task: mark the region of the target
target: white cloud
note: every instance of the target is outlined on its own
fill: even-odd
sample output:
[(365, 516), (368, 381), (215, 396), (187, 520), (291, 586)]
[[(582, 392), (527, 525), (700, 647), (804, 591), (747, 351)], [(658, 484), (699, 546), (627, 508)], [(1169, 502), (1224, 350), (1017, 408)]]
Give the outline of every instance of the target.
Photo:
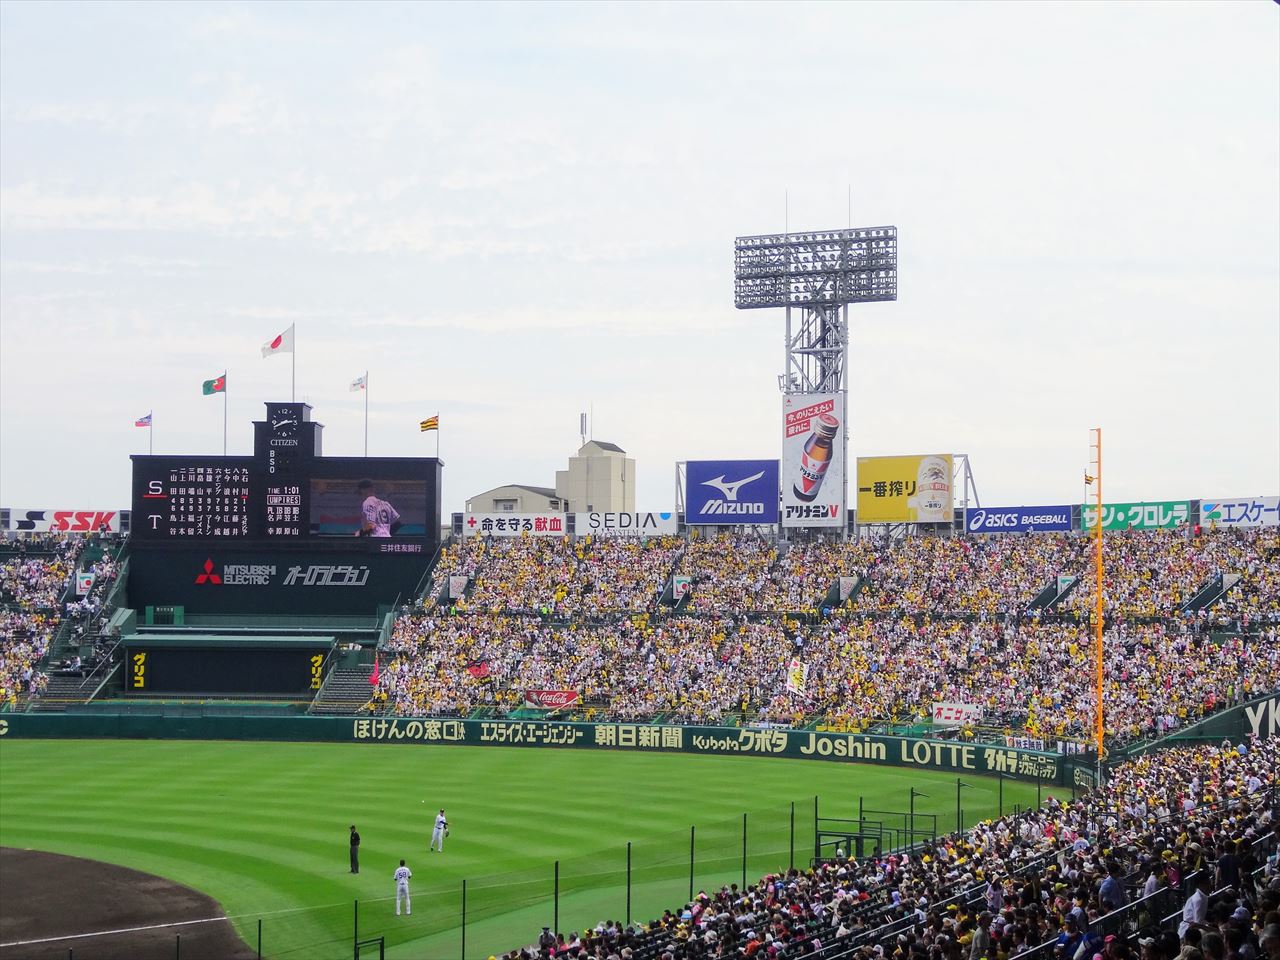
[[(851, 185), (854, 221), (899, 225), (902, 261), (899, 302), (853, 309), (852, 407), (855, 453), (947, 448), (972, 452), (985, 501), (1074, 498), (1090, 425), (1108, 428), (1117, 496), (1203, 495), (1209, 486), (1280, 490), (1280, 243), (1275, 226), (1280, 158), (1279, 28), (1250, 5), (791, 4), (786, 5), (313, 7), (216, 5), (121, 17), (101, 8), (46, 6), (0, 9), (0, 484), (5, 502), (67, 496), (117, 506), (126, 494), (132, 418), (154, 406), (164, 449), (208, 450), (222, 420), (195, 389), (203, 378), (230, 368), (233, 445), (264, 399), (288, 388), (287, 366), (259, 360), (257, 346), (281, 325), (299, 324), (299, 388), (315, 401), (330, 452), (359, 452), (362, 415), (346, 383), (371, 370), (371, 451), (423, 450), (413, 427), (422, 408), (446, 418), (447, 504), (507, 478), (546, 483), (574, 446), (577, 412), (594, 401), (601, 429), (640, 459), (641, 500), (667, 506), (674, 459), (776, 452), (783, 315), (732, 310), (732, 236), (782, 228), (787, 194), (792, 228), (843, 224)], [(49, 422), (93, 439), (48, 449)]]

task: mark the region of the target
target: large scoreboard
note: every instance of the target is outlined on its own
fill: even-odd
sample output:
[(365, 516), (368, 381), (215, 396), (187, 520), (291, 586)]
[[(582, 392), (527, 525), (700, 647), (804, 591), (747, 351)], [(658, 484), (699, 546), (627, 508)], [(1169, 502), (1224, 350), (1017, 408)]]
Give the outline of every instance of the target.
[(284, 612), (359, 613), (405, 598), (438, 546), (441, 508), (441, 464), (436, 458), (322, 457), (322, 425), (311, 419), (311, 407), (304, 403), (267, 403), (266, 419), (254, 423), (254, 453), (249, 457), (133, 456), (130, 599), (134, 607), (157, 604), (182, 605), (195, 612)]

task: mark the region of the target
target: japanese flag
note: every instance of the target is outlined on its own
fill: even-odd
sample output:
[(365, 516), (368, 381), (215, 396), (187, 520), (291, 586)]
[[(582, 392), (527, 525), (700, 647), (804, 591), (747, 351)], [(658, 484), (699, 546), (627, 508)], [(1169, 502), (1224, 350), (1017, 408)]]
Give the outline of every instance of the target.
[(262, 356), (265, 358), (280, 353), (294, 353), (294, 324), (286, 330), (262, 345)]

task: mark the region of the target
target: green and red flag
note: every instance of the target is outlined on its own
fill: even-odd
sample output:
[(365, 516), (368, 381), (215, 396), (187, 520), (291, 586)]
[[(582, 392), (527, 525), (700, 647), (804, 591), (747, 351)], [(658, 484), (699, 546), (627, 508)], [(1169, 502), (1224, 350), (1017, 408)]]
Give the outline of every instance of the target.
[(202, 395), (208, 395), (226, 392), (226, 375), (225, 373), (213, 379), (202, 382)]

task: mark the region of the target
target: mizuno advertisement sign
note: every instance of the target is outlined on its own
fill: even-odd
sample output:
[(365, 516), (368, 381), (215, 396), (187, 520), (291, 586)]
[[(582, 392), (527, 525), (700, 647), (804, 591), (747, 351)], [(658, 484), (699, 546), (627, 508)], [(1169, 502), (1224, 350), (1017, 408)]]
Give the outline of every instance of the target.
[(779, 462), (775, 460), (735, 460), (731, 461), (688, 461), (686, 468), (686, 525), (777, 524), (779, 515)]
[(1012, 533), (1072, 531), (1072, 508), (1068, 504), (1054, 506), (1020, 507), (970, 508), (966, 510), (965, 519), (966, 531), (973, 533)]

